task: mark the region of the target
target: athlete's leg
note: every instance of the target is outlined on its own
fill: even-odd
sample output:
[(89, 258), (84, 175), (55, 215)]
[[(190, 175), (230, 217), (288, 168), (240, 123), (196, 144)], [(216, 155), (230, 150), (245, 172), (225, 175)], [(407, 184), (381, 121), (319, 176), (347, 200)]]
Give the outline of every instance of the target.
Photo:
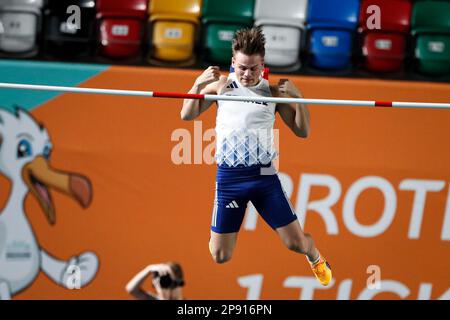
[(304, 233), (302, 229), (298, 220), (294, 220), (294, 221), (285, 226), (276, 229), (276, 231), (287, 248), (295, 252), (303, 254), (307, 256), (309, 261), (313, 262), (317, 260), (319, 256), (319, 252), (315, 246), (313, 239), (310, 234)]
[(250, 199), (262, 217), (278, 234), (285, 245), (291, 250), (298, 253), (306, 255), (310, 263), (313, 273), (322, 285), (328, 285), (332, 279), (332, 274), (330, 266), (327, 262), (320, 254), (314, 243), (311, 235), (304, 233), (290, 202), (277, 176), (271, 176), (261, 177), (254, 196)]
[(322, 257), (315, 245), (311, 235), (304, 233), (298, 220), (296, 220), (283, 227), (277, 228), (276, 231), (286, 246), (291, 250), (298, 253), (305, 254), (310, 262), (311, 268), (315, 276), (320, 283), (325, 286), (331, 282), (332, 278), (332, 273), (331, 268), (327, 261)]
[(310, 235), (303, 232), (297, 217), (277, 175), (269, 175), (271, 176), (260, 177), (258, 186), (252, 199), (252, 202), (259, 213), (266, 222), (270, 225), (272, 229), (276, 231), (287, 248), (295, 252), (306, 255), (311, 262), (318, 258), (319, 254)]
[(211, 234), (210, 238), (209, 245), (210, 252), (213, 258), (216, 263), (224, 263), (230, 260), (232, 256), (236, 244), (237, 236), (237, 232), (229, 233), (217, 233), (211, 230)]
[(241, 197), (245, 190), (245, 185), (241, 183), (236, 183), (222, 182), (216, 184), (216, 190), (212, 215), (210, 240), (209, 245), (210, 252), (215, 262), (220, 263), (224, 263), (230, 260), (236, 244), (237, 235), (243, 220), (248, 200)]

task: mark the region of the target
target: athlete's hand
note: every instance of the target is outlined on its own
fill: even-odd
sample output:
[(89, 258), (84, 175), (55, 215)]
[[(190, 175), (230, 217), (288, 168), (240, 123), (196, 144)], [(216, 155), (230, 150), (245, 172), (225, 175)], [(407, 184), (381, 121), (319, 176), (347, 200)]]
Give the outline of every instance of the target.
[(286, 79), (280, 79), (278, 85), (278, 89), (281, 94), (281, 95), (294, 98), (303, 98), (303, 96), (301, 92), (290, 80)]
[(219, 80), (220, 76), (220, 70), (218, 66), (210, 66), (195, 80), (196, 85), (202, 88), (211, 83)]

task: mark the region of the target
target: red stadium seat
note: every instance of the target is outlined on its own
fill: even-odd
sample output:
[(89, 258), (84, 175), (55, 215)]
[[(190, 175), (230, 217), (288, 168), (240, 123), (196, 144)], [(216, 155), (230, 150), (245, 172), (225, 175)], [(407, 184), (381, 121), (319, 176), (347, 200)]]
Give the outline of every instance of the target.
[(367, 33), (364, 39), (363, 53), (366, 58), (365, 63), (365, 67), (369, 70), (373, 71), (388, 72), (401, 69), (405, 55), (406, 47), (405, 36), (400, 34), (392, 33)]
[(126, 1), (116, 0), (97, 0), (98, 9), (97, 18), (99, 21), (99, 27), (100, 29), (98, 42), (99, 42), (100, 53), (105, 56), (113, 58), (130, 58), (138, 56), (141, 52), (143, 37), (147, 20), (148, 4), (148, 0), (130, 0)]
[[(363, 36), (363, 47), (364, 65), (366, 69), (376, 72), (394, 72), (402, 69), (406, 51), (406, 37), (410, 29), (411, 15), (412, 5), (410, 0), (363, 0), (360, 15), (360, 31)], [(374, 5), (378, 6), (381, 10), (381, 29), (372, 29), (368, 20), (373, 13), (371, 12), (367, 13), (368, 7)]]

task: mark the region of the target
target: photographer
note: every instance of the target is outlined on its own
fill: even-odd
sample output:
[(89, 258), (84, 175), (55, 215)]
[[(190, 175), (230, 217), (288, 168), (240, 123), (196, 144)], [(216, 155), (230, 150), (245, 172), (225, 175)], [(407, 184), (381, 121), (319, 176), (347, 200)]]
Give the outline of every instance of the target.
[[(183, 272), (180, 264), (173, 262), (167, 262), (169, 263), (157, 264), (153, 264), (148, 266), (140, 272), (127, 284), (126, 289), (129, 294), (133, 295), (136, 299), (145, 300), (184, 300), (182, 289), (184, 282)], [(156, 295), (146, 291), (141, 287), (146, 278), (152, 274), (152, 282), (156, 292)]]

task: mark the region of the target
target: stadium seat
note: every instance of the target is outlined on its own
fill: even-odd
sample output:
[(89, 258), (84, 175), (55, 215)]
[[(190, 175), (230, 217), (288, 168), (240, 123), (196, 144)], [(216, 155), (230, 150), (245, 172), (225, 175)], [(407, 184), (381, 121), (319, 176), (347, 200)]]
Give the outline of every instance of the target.
[[(376, 72), (394, 72), (402, 69), (406, 53), (406, 47), (407, 35), (410, 30), (410, 25), (412, 4), (410, 0), (364, 0), (361, 5), (360, 18), (360, 29), (363, 39), (363, 43), (362, 50), (364, 58), (364, 65), (366, 69)], [(381, 18), (381, 22), (380, 29), (375, 29), (371, 26), (368, 20), (373, 13), (367, 13), (367, 8), (372, 5), (376, 5), (380, 8)]]
[(420, 35), (417, 39), (415, 54), (418, 61), (418, 70), (423, 73), (434, 75), (439, 75), (450, 74), (450, 36), (446, 35)]
[(277, 5), (274, 6), (273, 0), (256, 0), (254, 16), (256, 26), (261, 26), (266, 37), (266, 52), (265, 63), (272, 67), (289, 67), (290, 71), (300, 68), (300, 62), (299, 57), (304, 35), (304, 26), (306, 18), (306, 13), (308, 0), (281, 0), (277, 1)]
[[(44, 12), (45, 21), (44, 44), (46, 54), (71, 57), (78, 56), (88, 56), (92, 54), (92, 50), (95, 42), (95, 13), (96, 15), (95, 1), (91, 0), (48, 0), (47, 6)], [(67, 13), (67, 9), (74, 4), (80, 8), (80, 29), (73, 26), (68, 20), (73, 13)]]
[(363, 51), (363, 55), (365, 58), (364, 65), (367, 70), (378, 72), (394, 72), (402, 69), (406, 51), (406, 42), (405, 35), (394, 33), (371, 32), (364, 35)]
[(354, 34), (358, 26), (359, 8), (359, 0), (350, 0), (338, 2), (334, 0), (310, 0), (308, 5), (307, 26), (309, 33), (309, 53), (311, 56), (311, 65), (316, 68), (330, 70), (336, 70), (350, 68), (351, 62)]
[(168, 62), (183, 62), (186, 64), (192, 64), (195, 60), (195, 54), (194, 50), (197, 37), (201, 6), (201, 0), (152, 0), (149, 7), (150, 16), (150, 20), (152, 27), (152, 37), (151, 62), (163, 61)]
[(100, 54), (107, 57), (114, 58), (131, 58), (139, 56), (142, 51), (142, 43), (147, 21), (148, 7), (148, 0), (130, 0), (126, 1), (116, 0), (97, 0), (97, 19), (99, 27), (98, 42)]
[(41, 28), (43, 0), (0, 0), (0, 20), (2, 23), (3, 32), (0, 37), (0, 50), (3, 56), (29, 57), (37, 54), (39, 50), (38, 42), (38, 38)]
[(442, 75), (450, 73), (450, 2), (438, 1), (420, 1), (414, 4), (412, 16), (412, 34), (414, 35), (416, 44), (415, 51), (415, 57), (417, 64), (417, 70), (422, 73), (433, 75)]
[(229, 64), (232, 56), (231, 43), (235, 32), (240, 29), (251, 27), (253, 24), (254, 0), (249, 0), (245, 1), (239, 0), (230, 0), (226, 1), (220, 0), (203, 0), (202, 12), (203, 34), (203, 47), (206, 60), (220, 64)]

